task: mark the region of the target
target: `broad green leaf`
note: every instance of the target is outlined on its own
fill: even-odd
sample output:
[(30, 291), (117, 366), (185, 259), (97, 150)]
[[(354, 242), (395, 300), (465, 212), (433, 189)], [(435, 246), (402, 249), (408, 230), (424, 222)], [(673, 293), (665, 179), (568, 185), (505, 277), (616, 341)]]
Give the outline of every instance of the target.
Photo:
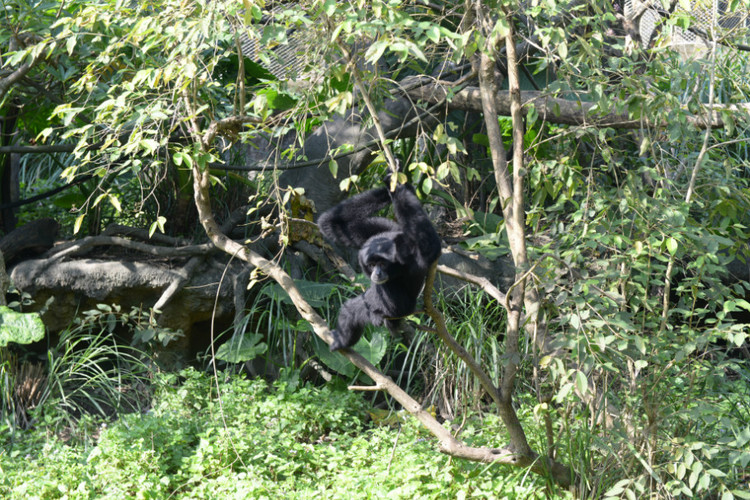
[(77, 39), (75, 36), (71, 36), (67, 39), (66, 44), (66, 48), (68, 55), (72, 55), (76, 45)]
[(122, 208), (119, 200), (117, 196), (115, 195), (110, 194), (109, 193), (108, 198), (110, 202), (115, 209), (117, 213), (118, 214), (122, 212)]
[(159, 229), (162, 234), (166, 231), (164, 226), (166, 222), (166, 218), (163, 216), (159, 216), (156, 221), (151, 224), (149, 230), (149, 238), (151, 238), (155, 232), (157, 228)]
[(0, 306), (0, 347), (5, 347), (10, 342), (21, 344), (29, 344), (44, 339), (45, 328), (40, 316), (38, 313), (21, 313), (13, 310), (6, 306)]
[(574, 385), (573, 384), (573, 383), (568, 382), (563, 385), (555, 396), (556, 400), (560, 401), (564, 401), (565, 399), (572, 390)]
[[(346, 358), (339, 353), (331, 352), (327, 344), (316, 336), (313, 343), (315, 352), (319, 359), (327, 366), (331, 369), (347, 377), (353, 377), (358, 369)], [(377, 366), (385, 354), (388, 343), (384, 334), (379, 331), (374, 331), (371, 339), (362, 337), (352, 349), (364, 357), (374, 365)]]
[(384, 40), (380, 40), (370, 45), (368, 49), (365, 54), (365, 61), (372, 63), (376, 63), (382, 56), (384, 52), (388, 46), (388, 41)]
[(505, 38), (509, 33), (510, 29), (507, 18), (500, 16), (497, 21), (493, 29), (493, 34), (495, 34), (501, 39)]
[(438, 43), (440, 40), (440, 30), (438, 26), (434, 25), (432, 25), (427, 29), (425, 33), (428, 38), (434, 43)]
[(569, 319), (569, 323), (574, 329), (579, 330), (581, 327), (581, 323), (580, 316), (577, 314), (571, 314), (570, 318)]
[(640, 147), (640, 153), (639, 151), (640, 156), (646, 156), (651, 146), (651, 142), (649, 137), (645, 136), (642, 141)]
[(215, 355), (216, 359), (230, 363), (240, 363), (251, 360), (266, 352), (267, 348), (267, 344), (262, 342), (263, 336), (257, 333), (247, 333), (238, 339), (233, 338), (221, 345), (217, 350)]

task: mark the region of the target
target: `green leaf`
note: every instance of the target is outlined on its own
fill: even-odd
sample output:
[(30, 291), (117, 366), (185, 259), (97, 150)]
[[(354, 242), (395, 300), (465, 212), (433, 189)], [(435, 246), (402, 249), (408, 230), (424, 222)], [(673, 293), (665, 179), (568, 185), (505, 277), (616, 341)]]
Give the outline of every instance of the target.
[(163, 216), (159, 216), (156, 221), (151, 224), (149, 230), (149, 238), (151, 238), (155, 232), (157, 227), (163, 235), (165, 231), (164, 226), (166, 222), (166, 218)]
[(359, 177), (357, 175), (353, 175), (344, 179), (339, 183), (339, 187), (341, 191), (345, 192), (348, 191), (352, 184), (358, 181)]
[(493, 34), (495, 34), (500, 38), (505, 38), (509, 34), (510, 30), (509, 26), (508, 21), (504, 16), (500, 16), (497, 21), (493, 29)]
[(581, 371), (576, 371), (576, 388), (579, 392), (582, 395), (586, 394), (588, 390), (588, 381), (586, 375)]
[(329, 169), (334, 180), (337, 176), (338, 170), (338, 164), (336, 160), (332, 158), (329, 162)]
[(428, 39), (429, 39), (434, 43), (438, 43), (440, 40), (440, 31), (439, 27), (435, 25), (431, 25), (426, 31), (425, 33)]
[(117, 196), (110, 194), (109, 193), (108, 198), (111, 204), (115, 209), (118, 215), (122, 212), (122, 208), (119, 200)]
[(646, 345), (643, 338), (640, 336), (634, 336), (633, 339), (635, 346), (641, 354), (645, 355), (646, 351)]
[(66, 49), (69, 56), (73, 54), (74, 49), (76, 45), (77, 39), (75, 36), (70, 36), (66, 41)]
[(139, 146), (143, 149), (145, 154), (152, 155), (160, 147), (159, 142), (153, 139), (144, 139), (139, 142)]
[(382, 56), (384, 52), (388, 46), (388, 42), (385, 40), (379, 40), (371, 45), (368, 49), (365, 54), (365, 61), (372, 63), (376, 63)]
[(666, 245), (667, 249), (671, 255), (675, 255), (678, 249), (679, 245), (676, 239), (672, 237), (669, 237), (666, 241)]
[(266, 352), (268, 345), (260, 341), (263, 339), (262, 334), (254, 333), (246, 333), (240, 338), (233, 338), (220, 346), (217, 350), (215, 355), (216, 359), (230, 363), (240, 363), (251, 360)]
[[(353, 377), (358, 369), (346, 358), (339, 353), (331, 352), (327, 344), (317, 337), (314, 337), (314, 350), (319, 359), (328, 367), (346, 377)], [(385, 354), (388, 343), (386, 338), (380, 331), (374, 331), (371, 339), (362, 337), (352, 349), (370, 361), (373, 365), (377, 366)]]
[(13, 310), (6, 306), (0, 306), (0, 347), (5, 347), (10, 342), (21, 344), (29, 344), (44, 339), (45, 328), (40, 316), (38, 313), (21, 313)]
[(579, 330), (581, 327), (581, 320), (579, 315), (577, 314), (571, 314), (570, 318), (569, 319), (569, 323), (574, 330)]
[(336, 11), (337, 5), (337, 1), (335, 0), (326, 0), (324, 4), (323, 9), (324, 11), (327, 16), (332, 16)]
[(564, 401), (573, 388), (573, 384), (569, 382), (563, 385), (558, 392), (555, 397), (557, 401)]
[(646, 156), (651, 146), (651, 142), (648, 136), (644, 137), (641, 143), (640, 148), (639, 155), (642, 156)]
[(74, 226), (73, 230), (74, 234), (78, 233), (81, 227), (85, 214), (80, 214), (76, 219), (74, 223)]

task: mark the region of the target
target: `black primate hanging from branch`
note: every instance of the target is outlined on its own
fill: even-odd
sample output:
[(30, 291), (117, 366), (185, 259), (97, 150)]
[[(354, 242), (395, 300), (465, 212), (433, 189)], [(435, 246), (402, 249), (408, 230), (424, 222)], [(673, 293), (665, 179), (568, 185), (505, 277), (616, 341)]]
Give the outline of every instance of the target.
[[(425, 213), (411, 186), (397, 185), (392, 193), (386, 186), (362, 193), (344, 201), (322, 214), (318, 224), (324, 236), (335, 243), (359, 249), (358, 259), (361, 268), (371, 278), (371, 287), (363, 294), (345, 302), (340, 311), (336, 330), (332, 331), (334, 339), (330, 346), (331, 350), (351, 347), (359, 340), (366, 324), (388, 327), (391, 332), (397, 331), (402, 318), (414, 312), (418, 295), (424, 285), (425, 278), (431, 265), (438, 259), (441, 251), (441, 241), (431, 222)], [(375, 212), (387, 206), (392, 201), (396, 221), (383, 217), (372, 216)]]

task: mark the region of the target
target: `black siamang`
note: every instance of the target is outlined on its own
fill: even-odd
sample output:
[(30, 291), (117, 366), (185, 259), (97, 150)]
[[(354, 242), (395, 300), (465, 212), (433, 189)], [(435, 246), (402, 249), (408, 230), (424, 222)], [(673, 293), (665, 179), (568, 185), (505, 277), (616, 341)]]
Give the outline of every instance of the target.
[[(351, 347), (359, 340), (367, 323), (377, 326), (386, 326), (392, 333), (398, 330), (401, 318), (414, 312), (418, 295), (421, 291), (429, 268), (439, 257), (441, 250), (440, 238), (425, 213), (411, 186), (399, 185), (393, 193), (385, 188), (374, 189), (355, 196), (342, 202), (321, 215), (318, 224), (324, 236), (337, 244), (359, 248), (359, 265), (371, 277), (371, 286), (365, 293), (344, 303), (339, 314), (337, 329), (332, 331), (334, 340), (330, 347), (331, 351)], [(373, 213), (392, 202), (397, 222), (384, 217), (374, 217)]]

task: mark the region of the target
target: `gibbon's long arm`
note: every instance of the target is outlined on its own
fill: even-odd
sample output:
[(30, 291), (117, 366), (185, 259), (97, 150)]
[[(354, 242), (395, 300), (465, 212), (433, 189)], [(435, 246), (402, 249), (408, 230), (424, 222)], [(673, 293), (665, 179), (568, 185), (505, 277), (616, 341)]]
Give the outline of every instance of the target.
[(343, 201), (334, 207), (323, 213), (319, 219), (318, 226), (325, 237), (339, 244), (356, 248), (361, 248), (370, 237), (385, 232), (399, 230), (399, 225), (389, 219), (382, 217), (372, 217), (371, 214), (385, 207), (392, 201), (387, 188), (380, 188), (365, 192)]

